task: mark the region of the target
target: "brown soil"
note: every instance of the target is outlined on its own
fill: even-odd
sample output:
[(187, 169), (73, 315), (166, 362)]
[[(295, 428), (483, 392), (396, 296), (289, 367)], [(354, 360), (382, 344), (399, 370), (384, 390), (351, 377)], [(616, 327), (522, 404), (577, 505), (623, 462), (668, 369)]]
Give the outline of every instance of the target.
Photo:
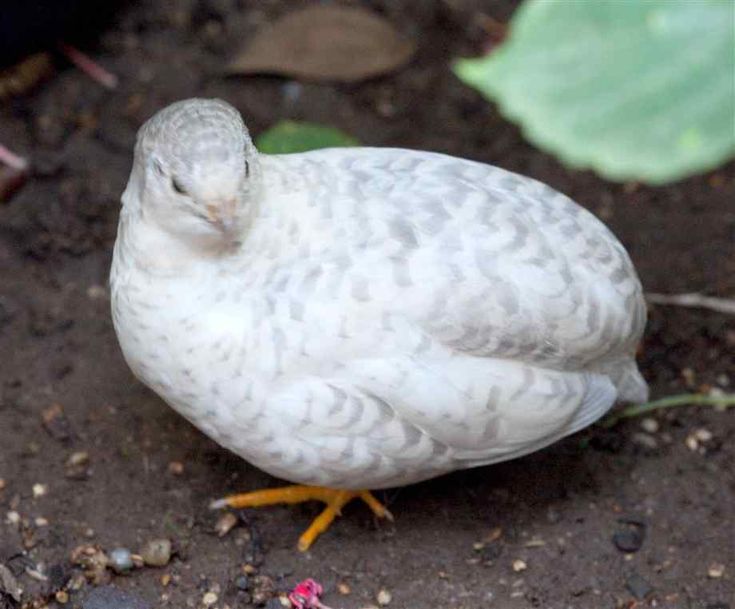
[[(607, 608), (641, 606), (700, 609), (735, 607), (735, 413), (690, 407), (657, 414), (660, 430), (642, 441), (639, 420), (608, 430), (598, 427), (531, 456), (510, 463), (458, 473), (415, 486), (379, 494), (397, 517), (394, 526), (375, 522), (364, 507), (355, 503), (307, 555), (295, 551), (295, 540), (319, 508), (313, 505), (246, 512), (239, 527), (220, 540), (212, 531), (217, 516), (207, 510), (208, 501), (226, 491), (251, 489), (278, 483), (205, 438), (134, 379), (121, 358), (112, 329), (105, 289), (121, 193), (127, 178), (135, 132), (145, 118), (172, 100), (193, 96), (220, 96), (240, 108), (254, 134), (281, 118), (305, 119), (337, 125), (369, 144), (438, 150), (491, 163), (544, 180), (601, 216), (628, 247), (648, 291), (703, 291), (722, 296), (735, 294), (735, 165), (663, 189), (610, 184), (591, 174), (571, 171), (532, 147), (477, 94), (457, 82), (447, 67), (451, 58), (477, 52), (483, 33), (471, 15), (478, 9), (503, 22), (512, 14), (513, 2), (461, 0), (413, 3), (379, 0), (368, 3), (421, 43), (415, 62), (397, 74), (355, 86), (293, 85), (277, 78), (224, 79), (217, 72), (236, 45), (259, 24), (293, 4), (285, 1), (181, 0), (172, 11), (150, 0), (123, 10), (92, 52), (122, 80), (116, 93), (104, 90), (67, 66), (33, 92), (0, 106), (0, 139), (33, 159), (37, 172), (11, 202), (0, 207), (0, 479), (0, 562), (8, 565), (33, 599), (52, 590), (72, 574), (69, 553), (83, 542), (137, 550), (146, 540), (170, 536), (178, 552), (168, 567), (112, 577), (115, 585), (145, 597), (156, 607), (198, 607), (206, 590), (220, 588), (218, 606), (249, 607), (234, 583), (243, 564), (251, 563), (283, 592), (308, 576), (325, 584), (327, 605), (354, 609), (375, 604), (380, 588), (392, 593), (391, 607)], [(641, 361), (655, 397), (735, 382), (735, 318), (703, 311), (653, 307)], [(640, 551), (626, 556), (611, 540), (622, 519), (642, 521), (646, 534)], [(68, 470), (66, 459), (76, 450), (90, 453), (89, 476)], [(41, 414), (54, 402), (62, 405), (69, 429), (58, 418), (44, 428)], [(713, 433), (693, 451), (685, 439), (699, 428)], [(52, 581), (39, 583), (24, 571), (43, 563)], [(650, 584), (648, 599), (634, 603), (636, 576)], [(707, 576), (716, 562), (726, 566), (722, 577)], [(72, 593), (69, 607), (79, 604), (87, 589)], [(3, 522), (14, 510), (27, 525)], [(172, 460), (184, 464), (180, 476), (169, 472)], [(36, 483), (48, 485), (47, 494), (33, 497)], [(167, 588), (160, 582), (164, 573), (174, 575)], [(350, 594), (339, 593), (339, 583), (349, 584)]]

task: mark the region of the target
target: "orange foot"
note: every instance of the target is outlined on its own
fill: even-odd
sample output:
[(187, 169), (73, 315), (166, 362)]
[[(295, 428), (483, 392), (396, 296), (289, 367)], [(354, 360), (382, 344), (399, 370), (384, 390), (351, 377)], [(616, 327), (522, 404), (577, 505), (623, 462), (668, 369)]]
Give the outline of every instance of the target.
[(377, 517), (393, 521), (393, 515), (367, 490), (359, 491), (333, 489), (324, 487), (294, 485), (284, 487), (257, 491), (229, 496), (211, 503), (211, 509), (220, 509), (225, 507), (238, 508), (258, 507), (283, 503), (292, 504), (315, 500), (325, 503), (326, 507), (301, 536), (298, 543), (298, 550), (303, 551), (308, 550), (318, 536), (328, 528), (337, 515), (341, 515), (341, 508), (352, 500), (358, 498), (365, 502)]

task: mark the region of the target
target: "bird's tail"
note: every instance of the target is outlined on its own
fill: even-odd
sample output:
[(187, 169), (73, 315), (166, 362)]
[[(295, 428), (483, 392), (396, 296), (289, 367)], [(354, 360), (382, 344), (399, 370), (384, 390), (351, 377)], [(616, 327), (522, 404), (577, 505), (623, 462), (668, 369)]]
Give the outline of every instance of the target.
[(625, 360), (612, 363), (596, 368), (595, 371), (606, 375), (611, 379), (617, 390), (619, 401), (633, 403), (644, 403), (648, 401), (649, 397), (649, 388), (646, 382), (643, 378), (633, 358), (626, 358)]

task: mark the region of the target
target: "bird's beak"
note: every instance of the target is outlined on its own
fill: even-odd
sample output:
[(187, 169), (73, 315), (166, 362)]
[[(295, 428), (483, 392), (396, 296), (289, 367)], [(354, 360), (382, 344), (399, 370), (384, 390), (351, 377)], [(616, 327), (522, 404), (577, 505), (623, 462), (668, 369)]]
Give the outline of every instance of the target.
[(225, 236), (232, 237), (236, 235), (238, 228), (237, 199), (226, 199), (213, 201), (206, 206), (207, 212), (210, 222), (220, 230)]

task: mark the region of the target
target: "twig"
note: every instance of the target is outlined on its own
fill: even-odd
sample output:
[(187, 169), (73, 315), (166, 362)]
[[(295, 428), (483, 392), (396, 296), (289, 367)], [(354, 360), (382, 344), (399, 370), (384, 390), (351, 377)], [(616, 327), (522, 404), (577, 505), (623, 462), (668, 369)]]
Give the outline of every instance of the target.
[(23, 172), (28, 168), (28, 161), (24, 158), (16, 154), (1, 144), (0, 145), (0, 163), (3, 163), (16, 171)]
[(711, 297), (698, 293), (668, 294), (650, 293), (646, 293), (645, 297), (648, 302), (654, 304), (699, 308), (707, 309), (722, 313), (731, 314), (735, 314), (735, 299), (731, 299)]
[(65, 43), (61, 42), (59, 45), (61, 51), (74, 65), (96, 82), (108, 89), (113, 90), (118, 86), (118, 77), (104, 68), (90, 57), (76, 48)]
[(606, 428), (614, 427), (618, 422), (623, 419), (637, 417), (653, 411), (679, 406), (692, 405), (699, 405), (716, 406), (726, 408), (735, 406), (735, 394), (715, 395), (693, 394), (680, 394), (678, 395), (670, 396), (653, 401), (644, 404), (634, 405), (624, 409), (618, 413), (614, 414), (602, 421), (601, 425)]

